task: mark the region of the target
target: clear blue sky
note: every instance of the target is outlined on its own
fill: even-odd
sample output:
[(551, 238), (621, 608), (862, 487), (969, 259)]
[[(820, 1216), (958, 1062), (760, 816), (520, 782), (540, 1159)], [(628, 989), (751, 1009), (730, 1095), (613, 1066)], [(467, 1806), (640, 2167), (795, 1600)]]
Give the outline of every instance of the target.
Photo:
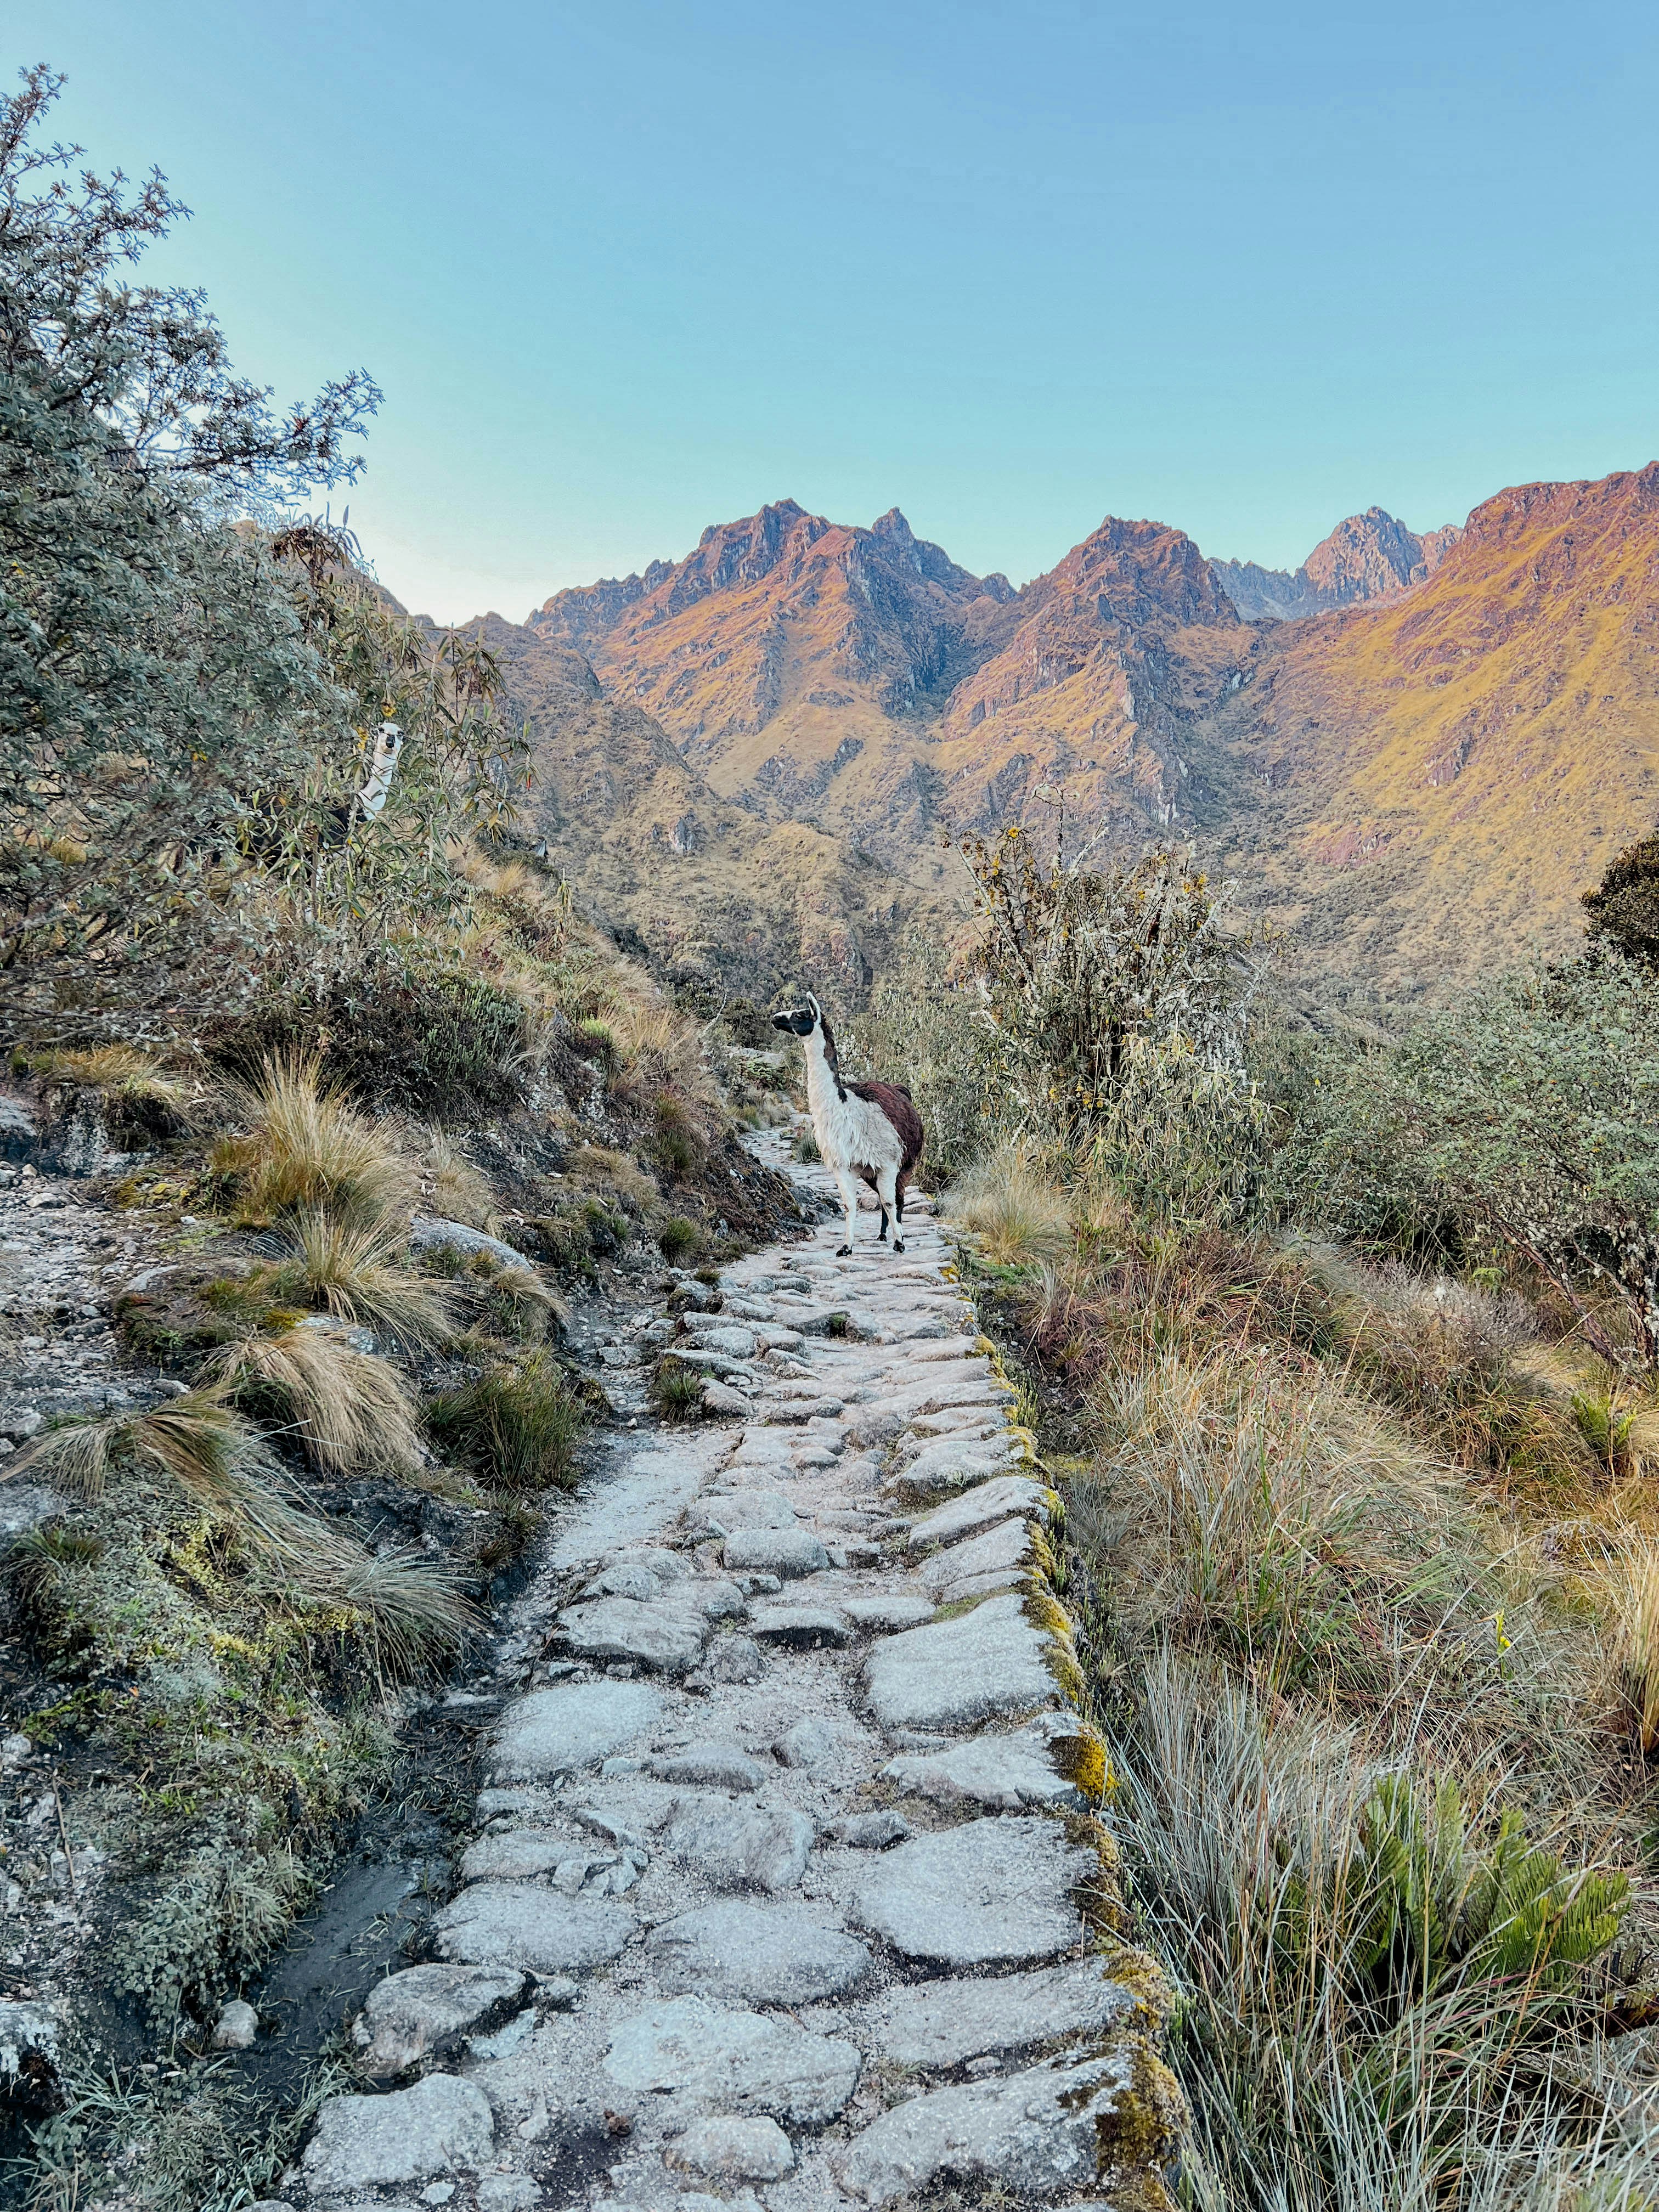
[(60, 120), (100, 166), (160, 164), (196, 216), (160, 262), (206, 287), (245, 369), (290, 394), (337, 369), (367, 365), (387, 394), (351, 518), (391, 587), (438, 617), (526, 611), (555, 588), (685, 552), (703, 526), (787, 495), (842, 520), (867, 522), (894, 502), (963, 563), (1024, 578), (1046, 568), (1109, 512), (1184, 526), (1208, 553), (1292, 566), (1340, 515), (1377, 501), (1420, 529), (1453, 519), (1504, 483), (1640, 465), (1659, 453), (1655, 160), (1659, 21), (1650, 5), (1400, 0), (1384, 9), (1272, 0), (1111, 5), (888, 0), (596, 0), (443, 8), (416, 0), (8, 0), (3, 49), (10, 65), (45, 58), (70, 74)]

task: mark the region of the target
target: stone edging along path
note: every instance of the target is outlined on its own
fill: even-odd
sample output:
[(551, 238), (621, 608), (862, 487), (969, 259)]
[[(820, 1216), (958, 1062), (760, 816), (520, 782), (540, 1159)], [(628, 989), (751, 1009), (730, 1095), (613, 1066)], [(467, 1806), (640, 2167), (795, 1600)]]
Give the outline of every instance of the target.
[[(1181, 2098), (1156, 2051), (1166, 1996), (1151, 1960), (1123, 1942), (1112, 1844), (1091, 1808), (1104, 1776), (1101, 1750), (1073, 1708), (1078, 1664), (1048, 1573), (1058, 1499), (1045, 1485), (936, 1225), (918, 1209), (902, 1258), (870, 1240), (838, 1261), (839, 1221), (728, 1268), (718, 1313), (688, 1313), (674, 1351), (725, 1419), (628, 1437), (560, 1530), (476, 1698), (530, 1677), (540, 1685), (505, 1700), (486, 1742), (473, 1838), (430, 1935), (431, 1959), (382, 1981), (354, 2031), (372, 2089), (328, 2101), (284, 2189), (288, 2201), (526, 2212), (531, 2206), (789, 2212), (927, 2202), (1164, 2207)], [(755, 1149), (783, 1167), (783, 1140), (769, 1135)]]

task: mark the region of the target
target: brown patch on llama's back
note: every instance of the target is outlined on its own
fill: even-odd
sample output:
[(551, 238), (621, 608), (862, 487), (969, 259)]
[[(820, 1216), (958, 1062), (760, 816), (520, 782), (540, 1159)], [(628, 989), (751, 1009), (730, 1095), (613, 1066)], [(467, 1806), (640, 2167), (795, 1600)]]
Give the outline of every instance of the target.
[(908, 1091), (901, 1085), (873, 1081), (846, 1085), (848, 1093), (878, 1106), (890, 1121), (900, 1138), (902, 1149), (900, 1175), (907, 1179), (920, 1158), (925, 1143), (925, 1127)]

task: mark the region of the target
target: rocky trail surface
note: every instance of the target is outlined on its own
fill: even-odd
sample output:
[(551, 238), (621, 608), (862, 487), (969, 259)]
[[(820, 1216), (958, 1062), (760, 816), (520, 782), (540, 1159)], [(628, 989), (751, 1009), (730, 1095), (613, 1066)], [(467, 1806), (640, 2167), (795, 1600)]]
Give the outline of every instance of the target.
[[(1058, 1513), (933, 1221), (913, 1212), (904, 1255), (869, 1241), (838, 1261), (839, 1220), (728, 1267), (714, 1311), (688, 1310), (666, 1357), (718, 1419), (670, 1426), (650, 1416), (617, 1442), (553, 1539), (492, 1656), (496, 1672), (454, 1692), (485, 1720), (473, 1833), (419, 1962), (381, 1980), (353, 2030), (367, 2087), (329, 2100), (283, 2188), (283, 2202), (316, 2212), (351, 2205), (752, 2212), (922, 2203), (1158, 2207), (1180, 2098), (1156, 2053), (1164, 1994), (1148, 1960), (1123, 1943), (1110, 1841), (1092, 1814), (1101, 1753), (1071, 1704), (1077, 1675), (1048, 1540)], [(783, 1166), (783, 1140), (768, 1134), (755, 1148)]]

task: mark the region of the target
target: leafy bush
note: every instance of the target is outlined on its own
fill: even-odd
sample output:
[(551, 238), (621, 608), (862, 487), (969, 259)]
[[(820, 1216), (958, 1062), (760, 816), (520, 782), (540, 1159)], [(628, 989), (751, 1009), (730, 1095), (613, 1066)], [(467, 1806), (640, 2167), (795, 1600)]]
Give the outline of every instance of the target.
[(570, 1487), (576, 1479), (575, 1445), (588, 1418), (555, 1365), (544, 1354), (533, 1354), (518, 1365), (499, 1364), (458, 1389), (434, 1396), (426, 1409), (427, 1425), (434, 1439), (462, 1465), (486, 1481), (510, 1491), (533, 1491), (553, 1486)]
[(1231, 892), (1196, 870), (1190, 852), (1158, 851), (1135, 863), (1085, 869), (1086, 851), (1066, 861), (1060, 846), (1044, 864), (1028, 830), (1012, 826), (994, 844), (973, 836), (963, 846), (976, 891), (979, 933), (969, 961), (996, 1037), (994, 1090), (1024, 1130), (1055, 1132), (1068, 1146), (1110, 1130), (1147, 1048), (1178, 1039), (1215, 1094), (1208, 1104), (1214, 1114), (1225, 1091), (1248, 1092), (1243, 1045), (1261, 969), (1249, 961), (1250, 933), (1228, 927)]
[(1593, 947), (1610, 947), (1626, 960), (1659, 973), (1659, 835), (1654, 835), (1625, 849), (1608, 865), (1599, 884), (1583, 896)]
[(349, 960), (296, 978), (270, 996), (244, 1020), (217, 1036), (212, 1047), (222, 1065), (245, 1074), (276, 1058), (317, 1059), (328, 1082), (361, 1100), (440, 1121), (474, 1120), (510, 1112), (525, 1100), (533, 1052), (526, 1008), (507, 991), (447, 964), (441, 951), (413, 938), (380, 944)]
[(1659, 1367), (1659, 981), (1609, 955), (1564, 970), (1535, 970), (1489, 984), (1419, 1021), (1397, 1046), (1326, 1056), (1276, 1170), (1288, 1203), (1348, 1237), (1395, 1238), (1402, 1220), (1435, 1232), (1447, 1218), (1498, 1241), (1553, 1281), (1576, 1310), (1587, 1341), (1613, 1367), (1626, 1355), (1586, 1291), (1607, 1292), (1622, 1304), (1636, 1358)]
[(78, 149), (44, 142), (41, 132), (62, 80), (35, 68), (0, 106), (0, 230), (4, 231), (8, 308), (0, 340), (0, 943), (8, 963), (101, 954), (86, 981), (108, 990), (135, 950), (162, 933), (173, 955), (198, 927), (234, 927), (238, 844), (262, 793), (301, 778), (317, 725), (341, 721), (339, 696), (301, 638), (291, 596), (264, 544), (230, 525), (237, 504), (352, 479), (359, 465), (345, 453), (380, 397), (366, 375), (349, 375), (278, 420), (259, 386), (233, 374), (222, 335), (196, 292), (123, 283), (122, 266), (167, 232), (183, 210), (155, 174), (130, 198), (121, 179), (74, 174)]

